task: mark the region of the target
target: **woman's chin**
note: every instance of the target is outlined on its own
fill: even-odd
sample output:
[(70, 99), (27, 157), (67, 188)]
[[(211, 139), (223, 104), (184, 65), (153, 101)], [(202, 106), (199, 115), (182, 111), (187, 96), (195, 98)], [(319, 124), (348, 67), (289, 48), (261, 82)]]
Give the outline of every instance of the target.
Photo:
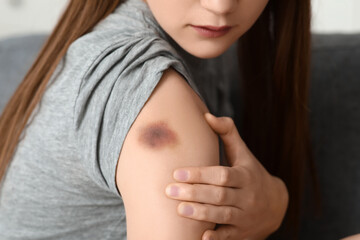
[(200, 47), (194, 47), (184, 48), (184, 50), (188, 52), (190, 54), (198, 58), (204, 59), (208, 59), (215, 58), (223, 54), (228, 48), (224, 47), (220, 48), (219, 46), (214, 47), (210, 46), (202, 46)]

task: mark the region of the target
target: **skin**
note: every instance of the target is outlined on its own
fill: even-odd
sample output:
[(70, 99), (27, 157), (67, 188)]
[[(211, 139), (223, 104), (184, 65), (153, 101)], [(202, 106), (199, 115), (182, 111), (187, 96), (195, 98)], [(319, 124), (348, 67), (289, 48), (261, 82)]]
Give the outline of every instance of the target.
[(142, 145), (151, 149), (158, 150), (162, 149), (163, 148), (176, 146), (178, 143), (178, 137), (176, 133), (170, 128), (166, 122), (162, 121), (158, 122), (155, 122), (148, 125), (144, 127), (139, 135), (139, 141)]
[[(279, 227), (286, 210), (288, 198), (285, 186), (281, 180), (270, 175), (254, 157), (241, 139), (232, 120), (226, 117), (218, 118), (208, 114), (208, 110), (205, 105), (178, 73), (171, 69), (165, 72), (160, 82), (133, 124), (124, 142), (118, 163), (116, 175), (117, 186), (123, 198), (127, 219), (127, 228), (128, 240), (152, 239), (163, 240), (237, 239), (264, 239)], [(219, 167), (219, 156), (217, 133), (223, 140), (227, 157), (232, 167)], [(174, 177), (180, 182), (173, 184)], [(218, 227), (214, 229), (216, 222)]]
[[(191, 206), (194, 210), (192, 215), (185, 215), (178, 211), (179, 215), (201, 221), (211, 222), (220, 224), (216, 230), (208, 230), (203, 234), (202, 239), (205, 240), (231, 239), (235, 240), (244, 239), (265, 239), (272, 233), (279, 228), (284, 217), (288, 203), (288, 194), (285, 184), (278, 178), (270, 175), (260, 163), (253, 155), (242, 140), (231, 118), (225, 117), (217, 118), (211, 114), (207, 113), (205, 117), (212, 129), (220, 136), (224, 143), (226, 155), (231, 167), (221, 167), (223, 166), (188, 168), (178, 169), (174, 171), (173, 178), (179, 182), (167, 186), (166, 193), (168, 197), (179, 200), (186, 201), (179, 204), (178, 209), (187, 205)], [(177, 188), (177, 191), (171, 191), (172, 188)]]
[[(127, 218), (127, 240), (134, 240), (169, 240), (199, 240), (204, 232), (215, 227), (214, 223), (199, 221), (188, 218), (178, 217), (177, 208), (180, 201), (167, 198), (164, 192), (165, 187), (173, 181), (172, 173), (176, 168), (204, 166), (216, 166), (219, 162), (218, 138), (204, 119), (204, 114), (208, 111), (206, 107), (182, 77), (175, 70), (169, 69), (165, 73), (128, 132), (121, 151), (116, 172), (116, 182), (123, 199)], [(172, 137), (167, 134), (149, 134), (153, 137), (148, 137), (148, 131), (153, 132), (155, 127), (155, 133), (159, 127), (166, 132), (170, 131), (175, 135), (177, 140), (175, 145)], [(180, 207), (180, 211), (185, 210)]]
[(356, 234), (358, 235), (354, 235), (341, 239), (342, 240), (360, 240), (360, 234)]
[[(117, 183), (124, 200), (128, 223), (128, 239), (201, 239), (206, 240), (229, 239), (264, 239), (279, 228), (284, 217), (288, 203), (288, 194), (284, 183), (279, 179), (269, 174), (252, 154), (240, 137), (231, 118), (216, 118), (210, 115), (204, 115), (208, 110), (189, 88), (177, 86), (182, 77), (172, 71), (164, 77), (167, 83), (160, 84), (136, 120), (125, 141), (117, 169)], [(159, 24), (185, 51), (199, 58), (213, 58), (222, 54), (253, 25), (269, 1), (267, 0), (145, 0)], [(191, 25), (231, 26), (230, 32), (220, 37), (212, 38), (200, 36)], [(218, 166), (216, 140), (209, 132), (218, 134), (224, 142), (229, 167)], [(151, 221), (152, 225), (167, 226), (159, 231), (148, 225)], [(182, 105), (193, 106), (193, 113), (187, 108), (182, 110)], [(173, 98), (172, 104), (168, 108), (163, 106)], [(207, 121), (201, 123), (199, 114)], [(168, 201), (161, 196), (165, 195), (172, 200)], [(177, 98), (175, 93), (185, 94)], [(172, 212), (172, 208), (177, 210), (177, 215)], [(173, 172), (170, 176), (163, 172)], [(211, 128), (210, 132), (203, 124)], [(215, 223), (220, 225), (214, 229)], [(142, 196), (147, 196), (144, 202)], [(164, 96), (165, 91), (170, 95)], [(180, 121), (183, 116), (187, 117)]]
[[(248, 30), (255, 22), (267, 4), (268, 0), (180, 0), (145, 0), (159, 24), (184, 50), (193, 55), (200, 58), (213, 58), (218, 56), (224, 52)], [(232, 26), (230, 32), (224, 36), (217, 38), (206, 38), (199, 35), (191, 25)]]

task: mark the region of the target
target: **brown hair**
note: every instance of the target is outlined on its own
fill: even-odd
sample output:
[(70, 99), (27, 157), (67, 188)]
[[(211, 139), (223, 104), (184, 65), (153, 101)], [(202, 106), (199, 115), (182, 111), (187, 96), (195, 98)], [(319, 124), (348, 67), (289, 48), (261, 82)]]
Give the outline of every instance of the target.
[(242, 75), (244, 80), (243, 87), (244, 114), (242, 135), (249, 148), (262, 163), (270, 173), (281, 178), (287, 185), (290, 199), (285, 228), (290, 229), (293, 234), (288, 238), (296, 238), (295, 234), (298, 232), (299, 221), (306, 168), (311, 173), (312, 183), (316, 184), (316, 180), (314, 164), (310, 142), (308, 101), (310, 66), (311, 42), (310, 22), (311, 18), (311, 7), (310, 0), (270, 0), (269, 4), (254, 26), (240, 39), (239, 56)]
[[(245, 80), (244, 87), (245, 114), (244, 119), (244, 132), (243, 136), (249, 147), (271, 173), (283, 179), (288, 187), (290, 195), (290, 206), (288, 211), (293, 223), (297, 223), (303, 185), (305, 164), (311, 157), (309, 138), (308, 113), (307, 108), (310, 47), (310, 0), (270, 0), (268, 6), (255, 24), (240, 40), (239, 54), (242, 73)], [(13, 155), (20, 136), (33, 110), (43, 95), (46, 86), (57, 65), (73, 41), (90, 31), (98, 22), (112, 12), (123, 1), (119, 0), (71, 0), (66, 10), (32, 66), (6, 107), (0, 119), (0, 180), (2, 179)]]

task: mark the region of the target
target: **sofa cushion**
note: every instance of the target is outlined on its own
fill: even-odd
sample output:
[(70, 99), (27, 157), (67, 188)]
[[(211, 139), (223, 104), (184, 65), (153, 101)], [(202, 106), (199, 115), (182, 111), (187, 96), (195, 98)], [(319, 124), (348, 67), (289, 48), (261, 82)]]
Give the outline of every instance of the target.
[(29, 36), (7, 38), (0, 41), (0, 111), (1, 113), (6, 104), (18, 85), (21, 81), (35, 59), (42, 45), (46, 39), (46, 35), (27, 35)]
[(315, 160), (321, 192), (322, 204), (322, 214), (318, 217), (311, 216), (312, 209), (308, 207), (303, 220), (302, 239), (338, 239), (342, 237), (360, 232), (360, 108), (360, 34), (356, 35), (313, 35), (313, 42), (310, 101), (310, 117)]

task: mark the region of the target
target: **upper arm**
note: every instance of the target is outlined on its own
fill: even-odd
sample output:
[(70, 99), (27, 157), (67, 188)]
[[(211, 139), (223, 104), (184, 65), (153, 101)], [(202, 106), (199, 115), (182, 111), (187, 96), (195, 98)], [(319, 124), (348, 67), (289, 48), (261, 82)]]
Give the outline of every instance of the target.
[(197, 221), (181, 217), (177, 213), (178, 201), (167, 198), (164, 191), (168, 183), (174, 182), (172, 175), (174, 170), (180, 167), (195, 166), (218, 165), (219, 161), (218, 138), (208, 125), (203, 114), (208, 110), (199, 98), (179, 74), (170, 69), (165, 72), (157, 86), (130, 129), (123, 145), (118, 163), (116, 177), (117, 186), (122, 195), (125, 207), (127, 222), (128, 240), (151, 239), (162, 240), (175, 239), (200, 240), (203, 232), (207, 229), (213, 228), (214, 224)]

